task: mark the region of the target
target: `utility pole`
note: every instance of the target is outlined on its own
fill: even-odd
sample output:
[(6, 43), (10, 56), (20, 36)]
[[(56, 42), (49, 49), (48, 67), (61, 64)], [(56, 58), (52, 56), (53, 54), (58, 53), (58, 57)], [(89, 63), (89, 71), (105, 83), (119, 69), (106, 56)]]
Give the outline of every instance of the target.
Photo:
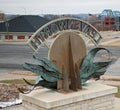
[(9, 28), (8, 30), (9, 25), (8, 21), (5, 16), (5, 23), (6, 31), (8, 39), (9, 39)]

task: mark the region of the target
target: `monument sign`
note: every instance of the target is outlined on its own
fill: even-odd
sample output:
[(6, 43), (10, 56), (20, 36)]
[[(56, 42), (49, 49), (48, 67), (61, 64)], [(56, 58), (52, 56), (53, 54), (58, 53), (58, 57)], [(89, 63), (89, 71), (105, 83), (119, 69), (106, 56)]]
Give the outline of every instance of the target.
[[(27, 84), (32, 86), (33, 88), (28, 91), (23, 91), (22, 89), (18, 89), (25, 94), (21, 94), (23, 100), (23, 104), (24, 110), (81, 110), (113, 110), (114, 104), (113, 102), (114, 96), (113, 94), (117, 92), (116, 88), (105, 85), (93, 83), (87, 83), (88, 80), (92, 78), (99, 79), (101, 75), (105, 73), (106, 69), (111, 62), (112, 61), (111, 57), (99, 61), (95, 60), (96, 55), (99, 51), (104, 50), (110, 57), (111, 53), (105, 48), (99, 46), (98, 44), (102, 38), (98, 31), (94, 27), (88, 23), (82, 20), (74, 18), (59, 18), (61, 19), (54, 20), (46, 24), (36, 31), (33, 35), (28, 42), (29, 46), (36, 52), (39, 54), (38, 50), (39, 50), (42, 45), (46, 45), (48, 48), (48, 58), (43, 58), (41, 59), (34, 54), (33, 53), (33, 58), (36, 62), (36, 64), (25, 63), (24, 67), (29, 70), (38, 75), (35, 84), (32, 84), (25, 79), (24, 80)], [(90, 39), (96, 47), (88, 51), (85, 39), (83, 39), (83, 36)], [(44, 88), (32, 91), (36, 86), (41, 86)], [(51, 39), (49, 38), (54, 38), (50, 46), (47, 41)], [(26, 93), (30, 93), (27, 96)]]
[[(83, 86), (86, 82), (86, 81), (93, 77), (98, 78), (99, 78), (101, 74), (102, 76), (106, 70), (101, 68), (107, 68), (107, 67), (111, 61), (111, 59), (101, 62), (95, 62), (94, 59), (95, 56), (98, 51), (103, 50), (107, 51), (109, 55), (110, 53), (107, 49), (103, 48), (95, 48), (88, 52), (88, 55), (87, 52), (86, 45), (80, 33), (81, 33), (86, 37), (90, 39), (94, 44), (96, 46), (98, 46), (98, 44), (102, 38), (98, 31), (91, 25), (88, 23), (80, 19), (72, 18), (63, 18), (55, 20), (54, 20), (46, 24), (36, 31), (33, 35), (28, 42), (29, 46), (35, 51), (39, 50), (41, 46), (45, 44), (49, 49), (48, 56), (48, 58), (39, 59), (34, 54), (33, 57), (36, 61), (37, 60), (38, 64), (31, 64), (27, 63), (23, 66), (27, 69), (39, 75), (33, 88), (39, 85), (45, 87), (53, 89), (58, 89), (56, 90), (68, 92), (72, 90), (75, 91), (82, 89), (82, 84)], [(46, 42), (48, 40), (53, 37), (55, 38), (54, 42), (49, 46)], [(24, 79), (27, 84), (31, 85), (29, 82)], [(24, 93), (24, 92), (20, 90), (20, 91)]]
[(55, 20), (51, 21), (48, 23), (44, 25), (34, 33), (30, 39), (29, 38), (28, 45), (35, 51), (37, 51), (43, 44), (47, 46), (49, 49), (49, 45), (47, 43), (46, 45), (46, 40), (47, 40), (52, 37), (55, 37), (63, 31), (68, 30), (77, 31), (75, 32), (79, 34), (80, 33), (81, 33), (86, 37), (90, 39), (97, 47), (99, 45), (97, 44), (101, 41), (102, 37), (98, 31), (90, 24), (85, 21), (81, 20), (82, 19), (72, 18), (62, 18)]

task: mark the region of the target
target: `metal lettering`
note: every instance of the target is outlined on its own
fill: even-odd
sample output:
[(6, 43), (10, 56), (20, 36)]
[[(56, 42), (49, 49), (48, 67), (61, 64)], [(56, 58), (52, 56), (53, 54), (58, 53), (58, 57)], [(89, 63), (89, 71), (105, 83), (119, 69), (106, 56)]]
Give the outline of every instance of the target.
[(38, 49), (38, 48), (34, 41), (32, 40), (31, 39), (30, 43), (32, 47), (36, 50)]
[(79, 21), (75, 20), (74, 23), (73, 29), (80, 30), (81, 28), (81, 23)]
[(88, 36), (90, 36), (93, 40), (94, 36), (93, 34), (94, 32), (93, 28), (90, 28), (89, 31)]
[[(42, 43), (43, 42), (48, 39), (48, 38), (54, 34), (56, 34), (58, 32), (65, 30), (76, 30), (82, 32), (82, 34), (86, 34), (88, 38), (89, 37), (90, 37), (95, 45), (97, 45), (102, 38), (98, 31), (95, 28), (85, 21), (79, 19), (73, 18), (60, 18), (60, 19), (53, 21), (50, 22), (39, 29), (37, 33), (36, 32), (32, 38), (30, 38), (29, 43), (31, 46), (32, 48), (32, 45), (35, 50), (37, 49), (37, 45), (41, 45)], [(37, 37), (37, 38), (34, 37), (38, 36)], [(33, 44), (36, 43), (38, 44)]]
[(67, 20), (61, 20), (63, 21), (58, 21), (57, 24), (59, 28), (60, 31), (68, 29), (67, 26)]
[(56, 33), (56, 32), (60, 31), (58, 25), (55, 23), (54, 23), (50, 25), (50, 30), (52, 33)]
[(41, 42), (39, 38), (38, 37), (40, 36), (37, 36), (34, 38), (35, 42), (36, 46), (42, 45), (41, 44)]
[(88, 25), (87, 25), (84, 23), (82, 23), (82, 32), (85, 32)]
[(44, 35), (45, 37), (44, 32), (39, 32), (39, 35), (41, 36), (39, 36), (44, 43), (45, 39)]
[(45, 32), (46, 38), (47, 38), (52, 35), (52, 33), (49, 27), (50, 26), (46, 27), (43, 29), (44, 34)]
[(92, 32), (92, 38), (97, 44), (97, 38), (96, 40), (97, 36), (97, 33), (94, 29)]
[(41, 41), (42, 42), (46, 41), (44, 40), (46, 39), (41, 36), (38, 36), (38, 37)]
[(72, 20), (68, 20), (68, 24), (67, 22), (68, 26), (67, 25), (68, 29), (73, 29), (74, 25), (74, 21)]
[(43, 30), (45, 29), (41, 30), (42, 37), (45, 39), (49, 38), (48, 37), (45, 31)]

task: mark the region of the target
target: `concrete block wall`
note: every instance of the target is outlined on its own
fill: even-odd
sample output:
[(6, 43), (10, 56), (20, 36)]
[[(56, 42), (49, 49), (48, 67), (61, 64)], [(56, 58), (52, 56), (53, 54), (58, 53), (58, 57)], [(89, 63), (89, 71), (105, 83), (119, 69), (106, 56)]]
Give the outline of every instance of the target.
[(35, 105), (32, 103), (26, 102), (28, 101), (23, 101), (23, 104), (24, 110), (114, 110), (114, 95), (112, 94), (110, 95), (108, 95), (104, 96), (91, 99), (85, 100), (86, 101), (81, 101), (74, 103), (69, 104), (62, 106), (51, 108), (47, 109), (37, 105)]
[(117, 91), (117, 88), (115, 87), (99, 84), (97, 84), (91, 83), (86, 86), (82, 88), (84, 89), (76, 92), (68, 93), (66, 94), (55, 91), (49, 89), (43, 88), (45, 89), (37, 89), (33, 91), (29, 94), (20, 94), (20, 96), (23, 100), (23, 105), (24, 110), (114, 110), (114, 93), (118, 92)]

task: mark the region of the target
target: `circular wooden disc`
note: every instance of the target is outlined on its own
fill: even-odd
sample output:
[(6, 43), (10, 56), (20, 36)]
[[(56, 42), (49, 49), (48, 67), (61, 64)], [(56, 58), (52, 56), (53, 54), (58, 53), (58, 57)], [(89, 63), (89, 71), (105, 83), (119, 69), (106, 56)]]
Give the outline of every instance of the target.
[[(60, 72), (62, 72), (63, 67), (64, 68), (66, 73), (69, 73), (70, 64), (69, 63), (70, 57), (73, 57), (71, 58), (73, 61), (73, 63), (78, 65), (79, 67), (83, 59), (86, 55), (86, 46), (82, 38), (77, 33), (70, 31), (65, 31), (63, 32), (57, 36), (50, 49), (49, 48), (48, 58), (56, 65)], [(70, 50), (71, 48), (71, 52), (70, 54)], [(70, 55), (71, 53), (72, 55), (72, 56)]]

